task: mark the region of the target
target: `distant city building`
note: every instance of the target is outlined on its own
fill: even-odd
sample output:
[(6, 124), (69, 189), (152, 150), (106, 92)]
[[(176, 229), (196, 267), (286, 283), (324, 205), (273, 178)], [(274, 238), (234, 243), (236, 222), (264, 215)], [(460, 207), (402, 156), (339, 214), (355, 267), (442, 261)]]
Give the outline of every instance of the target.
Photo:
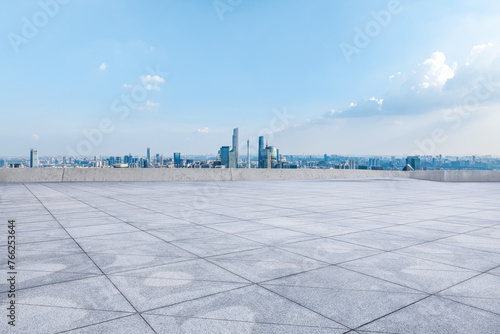
[(250, 141), (251, 140), (247, 139), (247, 168), (251, 168), (250, 161)]
[(259, 151), (260, 158), (259, 163), (259, 168), (277, 168), (278, 166), (278, 158), (279, 152), (277, 148), (273, 146), (268, 146), (268, 144), (265, 148)]
[(417, 156), (408, 156), (406, 159), (406, 163), (407, 167), (408, 165), (412, 167), (414, 171), (415, 170), (419, 170), (421, 169), (420, 164), (420, 158)]
[(356, 169), (356, 161), (353, 159), (348, 159), (347, 161), (346, 159), (345, 166), (346, 164), (346, 169)]
[(229, 163), (230, 157), (229, 159), (230, 153), (230, 147), (228, 146), (222, 146), (219, 151), (219, 155), (221, 163), (221, 165), (225, 167), (229, 167)]
[(258, 168), (265, 168), (263, 165), (262, 153), (264, 149), (264, 137), (262, 136), (259, 137), (258, 148)]
[(228, 167), (231, 168), (237, 168), (238, 166), (239, 159), (238, 148), (238, 142), (239, 130), (240, 129), (237, 128), (233, 129), (232, 145), (233, 144), (231, 151), (230, 149)]
[(146, 168), (147, 166), (148, 168), (151, 163), (151, 151), (149, 147), (147, 149), (147, 165)]
[(410, 164), (406, 164), (406, 165), (403, 169), (403, 171), (414, 171), (414, 169)]
[(30, 167), (33, 168), (37, 168), (39, 167), (38, 154), (37, 149), (31, 149), (30, 154)]
[(182, 167), (181, 164), (181, 153), (179, 152), (175, 152), (174, 155), (174, 167), (178, 168)]

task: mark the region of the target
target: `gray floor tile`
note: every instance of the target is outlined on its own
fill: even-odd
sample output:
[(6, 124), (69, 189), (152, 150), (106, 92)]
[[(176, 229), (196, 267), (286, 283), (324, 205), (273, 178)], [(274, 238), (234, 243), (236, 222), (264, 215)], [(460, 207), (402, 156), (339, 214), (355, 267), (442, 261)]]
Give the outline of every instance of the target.
[(298, 305), (263, 288), (254, 285), (176, 305), (155, 310), (146, 313), (160, 315), (167, 315), (181, 317), (227, 320), (266, 323), (273, 324), (330, 327), (341, 329), (345, 327), (318, 314)]
[(285, 276), (308, 270), (326, 266), (326, 263), (321, 262), (278, 249), (266, 247), (254, 250), (240, 252), (227, 255), (216, 256), (208, 258), (208, 260), (220, 266), (253, 282), (260, 282)]
[(405, 293), (370, 290), (344, 290), (288, 286), (266, 286), (271, 290), (293, 301), (340, 323), (351, 328), (355, 328), (364, 324), (374, 319), (387, 314), (425, 297), (425, 294), (417, 293)]
[[(127, 301), (108, 279), (103, 276), (87, 278), (26, 289), (22, 290), (17, 297), (16, 304), (23, 305), (23, 304), (34, 305), (49, 306), (66, 307), (125, 312), (134, 312), (134, 310)], [(2, 295), (0, 300), (5, 303), (8, 296)]]
[(162, 334), (180, 333), (187, 334), (197, 334), (201, 333), (212, 334), (233, 334), (235, 333), (242, 334), (338, 334), (345, 333), (345, 329), (341, 329), (328, 327), (304, 326), (294, 325), (284, 325), (247, 321), (233, 321), (188, 317), (177, 317), (146, 314), (144, 316), (153, 327), (157, 333)]
[(181, 273), (177, 273), (177, 278), (139, 277), (111, 275), (109, 278), (134, 306), (140, 312), (174, 304), (237, 288), (247, 284), (243, 283), (194, 280), (189, 274)]
[(292, 243), (280, 246), (279, 248), (314, 259), (332, 264), (340, 263), (369, 256), (380, 253), (382, 251), (363, 246), (322, 237), (321, 239)]
[(276, 245), (289, 243), (299, 241), (312, 239), (316, 239), (317, 236), (309, 234), (303, 233), (281, 228), (273, 228), (275, 229), (244, 232), (238, 233), (235, 235), (261, 243), (267, 245)]
[(424, 239), (412, 238), (405, 236), (401, 236), (393, 235), (385, 233), (381, 233), (377, 231), (365, 231), (343, 235), (337, 236), (333, 236), (330, 238), (337, 240), (356, 244), (380, 250), (389, 251), (398, 249), (422, 243), (425, 241)]
[(434, 293), (452, 286), (477, 274), (477, 272), (467, 270), (456, 267), (411, 257), (399, 254), (384, 253), (367, 258), (356, 260), (339, 265), (342, 267), (350, 269), (418, 290), (429, 293)]
[(123, 317), (103, 322), (93, 325), (88, 326), (74, 330), (69, 331), (68, 334), (109, 334), (113, 333), (128, 334), (135, 334), (139, 333), (144, 334), (153, 334), (155, 333), (148, 323), (142, 318), (137, 314), (132, 315), (127, 315)]
[(439, 295), (446, 297), (450, 299), (493, 312), (500, 315), (500, 277), (498, 276), (487, 274), (480, 275), (443, 291)]
[(225, 270), (223, 267), (216, 265), (204, 259), (198, 259), (190, 260), (184, 260), (173, 263), (135, 270), (124, 271), (113, 275), (118, 276), (125, 276), (151, 278), (190, 280), (205, 281), (220, 282), (249, 283), (249, 281), (239, 276), (234, 272)]
[[(124, 312), (102, 311), (68, 307), (60, 307), (33, 305), (18, 305), (18, 309), (22, 310), (22, 314), (17, 318), (15, 329), (7, 328), (4, 322), (0, 324), (0, 329), (3, 333), (38, 334), (57, 333), (103, 322), (119, 318), (129, 314)], [(3, 309), (6, 304), (1, 304)]]
[(433, 296), (419, 302), (371, 323), (360, 329), (366, 330), (396, 333), (405, 333), (426, 334), (430, 333), (457, 334), (487, 334), (496, 333), (500, 327), (500, 316), (448, 300)]
[(281, 286), (301, 287), (324, 288), (339, 290), (380, 291), (406, 293), (418, 293), (418, 291), (380, 279), (335, 266), (328, 266), (328, 267), (316, 269), (277, 279), (266, 282), (264, 286), (274, 285)]
[(210, 256), (223, 254), (258, 248), (264, 247), (266, 245), (235, 236), (229, 235), (223, 235), (225, 236), (211, 237), (199, 239), (189, 239), (174, 241), (170, 243), (199, 256)]
[(427, 243), (419, 245), (413, 246), (399, 250), (396, 252), (408, 255), (434, 261), (459, 267), (479, 271), (484, 271), (500, 265), (500, 255), (494, 253), (475, 250), (458, 246), (442, 244), (440, 243)]

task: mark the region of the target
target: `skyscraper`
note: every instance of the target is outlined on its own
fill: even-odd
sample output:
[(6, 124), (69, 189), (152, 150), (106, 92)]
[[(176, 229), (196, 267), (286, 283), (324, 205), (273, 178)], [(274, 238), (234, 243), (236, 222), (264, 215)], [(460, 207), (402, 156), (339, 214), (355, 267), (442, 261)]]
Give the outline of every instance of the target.
[(177, 168), (181, 167), (181, 153), (179, 152), (175, 152), (174, 155), (174, 167), (178, 167)]
[(406, 164), (411, 166), (413, 169), (414, 170), (420, 170), (420, 158), (417, 156), (408, 156), (406, 159)]
[(229, 160), (228, 167), (231, 168), (237, 168), (238, 166), (239, 157), (238, 152), (238, 128), (234, 128), (233, 131), (232, 143), (233, 145), (231, 150), (229, 154)]
[(232, 140), (233, 150), (235, 153), (236, 161), (238, 164), (239, 157), (238, 150), (238, 146), (239, 138), (238, 140), (239, 134), (239, 130), (240, 129), (237, 128), (233, 129), (233, 135)]
[(30, 167), (33, 168), (38, 168), (39, 164), (38, 158), (38, 154), (37, 149), (31, 149), (30, 154)]
[(222, 146), (219, 151), (219, 155), (221, 160), (221, 165), (223, 165), (227, 167), (229, 166), (230, 154), (230, 147), (228, 146)]
[(148, 168), (151, 162), (151, 152), (149, 146), (147, 149), (147, 164)]
[(262, 160), (263, 162), (262, 153), (264, 149), (264, 137), (262, 136), (259, 137), (258, 154), (258, 168), (264, 168), (263, 165)]

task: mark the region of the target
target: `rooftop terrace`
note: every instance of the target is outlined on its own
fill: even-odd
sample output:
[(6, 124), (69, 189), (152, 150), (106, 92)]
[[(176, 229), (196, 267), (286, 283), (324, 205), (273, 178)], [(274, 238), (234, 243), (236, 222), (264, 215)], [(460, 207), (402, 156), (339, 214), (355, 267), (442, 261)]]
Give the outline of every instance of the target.
[[(500, 184), (435, 182), (411, 179), (368, 179), (235, 181), (231, 182), (132, 182), (0, 183), (0, 215), (4, 221), (4, 236), (1, 241), (3, 278), (0, 284), (2, 306), (0, 332), (5, 333), (270, 333), (359, 333), (497, 333), (500, 325)], [(16, 331), (7, 324), (7, 222), (16, 219)]]

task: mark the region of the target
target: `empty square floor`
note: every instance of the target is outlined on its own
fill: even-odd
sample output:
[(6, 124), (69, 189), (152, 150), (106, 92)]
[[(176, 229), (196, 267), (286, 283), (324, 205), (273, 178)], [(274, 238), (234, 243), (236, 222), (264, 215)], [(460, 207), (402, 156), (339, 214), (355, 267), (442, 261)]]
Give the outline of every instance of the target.
[[(500, 183), (443, 183), (405, 179), (345, 179), (325, 180), (201, 182), (11, 183), (0, 184), (0, 216), (3, 220), (1, 297), (2, 311), (1, 333), (297, 333), (468, 333), (499, 333), (500, 326)], [(15, 298), (10, 297), (7, 234), (8, 220), (15, 220)], [(8, 325), (8, 304), (15, 299), (15, 327)]]

